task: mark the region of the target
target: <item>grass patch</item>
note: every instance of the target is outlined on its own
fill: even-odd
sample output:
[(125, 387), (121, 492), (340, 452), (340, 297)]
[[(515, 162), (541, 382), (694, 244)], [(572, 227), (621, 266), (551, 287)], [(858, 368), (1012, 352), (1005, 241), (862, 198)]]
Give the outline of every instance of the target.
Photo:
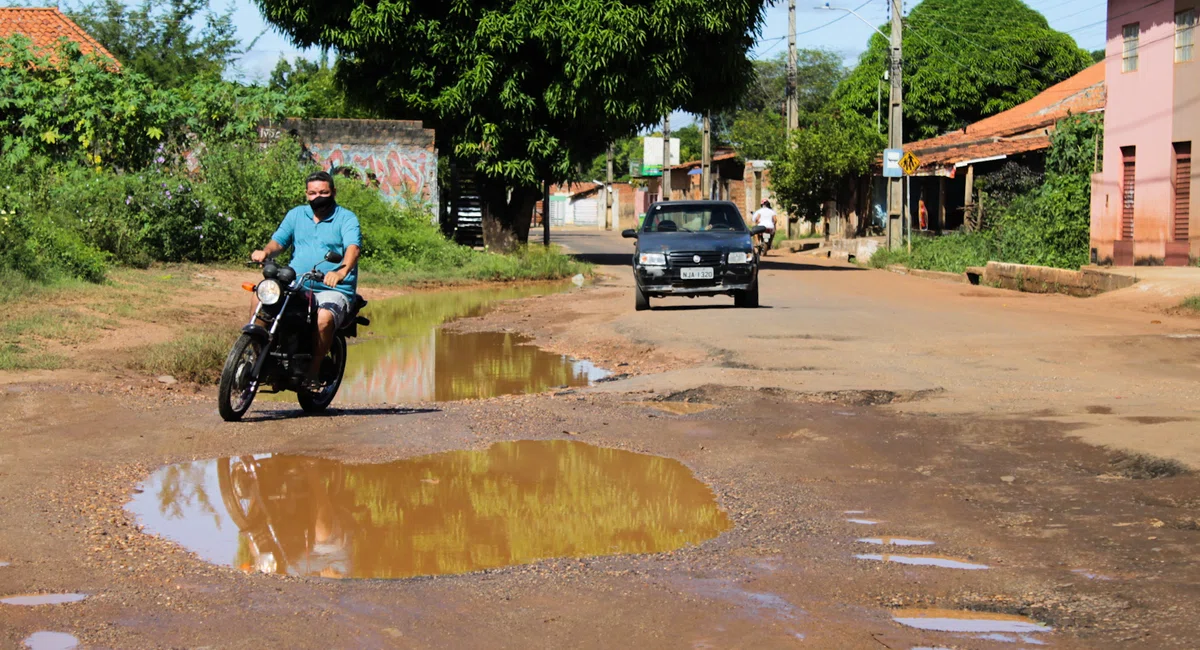
[(1188, 467), (1178, 461), (1137, 453), (1133, 454), (1123, 453), (1118, 453), (1110, 458), (1110, 465), (1121, 475), (1129, 479), (1141, 480), (1163, 478), (1184, 475), (1190, 473)]
[(985, 266), (990, 259), (996, 259), (995, 241), (991, 233), (954, 233), (935, 237), (917, 237), (913, 239), (911, 254), (905, 248), (893, 251), (882, 249), (875, 252), (870, 259), (870, 267), (883, 268), (893, 264), (900, 264), (910, 268), (945, 272), (962, 273), (969, 267), (978, 266)]
[(579, 274), (590, 276), (594, 267), (565, 254), (556, 245), (548, 248), (531, 244), (509, 255), (474, 251), (461, 265), (403, 269), (367, 268), (360, 278), (360, 284), (367, 286), (373, 285), (454, 284), (486, 282), (560, 280)]
[(12, 371), (42, 369), (53, 370), (66, 366), (66, 359), (60, 355), (51, 354), (37, 349), (30, 349), (12, 344), (0, 344), (0, 370)]
[(176, 340), (147, 347), (137, 355), (131, 365), (133, 369), (155, 376), (169, 375), (179, 380), (203, 384), (214, 384), (218, 382), (221, 370), (233, 340), (233, 333), (228, 330), (214, 330), (188, 334)]
[(1180, 308), (1186, 309), (1200, 313), (1200, 295), (1193, 296), (1186, 299), (1180, 304)]

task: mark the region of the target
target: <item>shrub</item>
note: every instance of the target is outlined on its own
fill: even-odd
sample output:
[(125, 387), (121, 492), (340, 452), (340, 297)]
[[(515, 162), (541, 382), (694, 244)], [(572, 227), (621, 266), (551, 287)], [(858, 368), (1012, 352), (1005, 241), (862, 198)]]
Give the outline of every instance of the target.
[(103, 281), (107, 262), (104, 253), (88, 243), (66, 223), (60, 221), (57, 215), (37, 209), (39, 193), (19, 182), (15, 188), (6, 180), (6, 185), (0, 189), (0, 268), (11, 269), (32, 280), (47, 282), (63, 278), (78, 278), (93, 282)]

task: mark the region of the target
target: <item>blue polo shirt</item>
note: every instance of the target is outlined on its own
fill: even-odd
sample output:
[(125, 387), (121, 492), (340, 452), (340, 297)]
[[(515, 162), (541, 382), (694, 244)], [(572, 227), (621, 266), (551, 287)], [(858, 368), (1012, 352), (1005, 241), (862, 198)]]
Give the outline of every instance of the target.
[[(338, 204), (329, 217), (314, 223), (314, 212), (307, 204), (296, 207), (289, 211), (271, 239), (285, 249), (294, 246), (291, 264), (298, 276), (310, 271), (316, 266), (322, 272), (330, 272), (341, 265), (325, 261), (324, 257), (330, 250), (345, 256), (347, 247), (354, 245), (362, 247), (361, 231), (357, 215)], [(337, 290), (352, 299), (356, 292), (357, 280), (357, 265), (346, 276), (337, 286)], [(312, 291), (329, 290), (324, 285), (310, 281), (306, 287)]]

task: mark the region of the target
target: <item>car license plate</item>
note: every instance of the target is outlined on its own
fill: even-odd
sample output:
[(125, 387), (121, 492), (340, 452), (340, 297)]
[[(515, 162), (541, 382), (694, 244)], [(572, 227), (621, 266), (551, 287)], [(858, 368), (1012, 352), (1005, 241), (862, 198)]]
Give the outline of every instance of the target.
[(709, 280), (714, 278), (714, 272), (712, 267), (704, 267), (702, 268), (684, 268), (680, 269), (681, 273), (681, 279), (686, 280), (698, 280), (702, 279)]

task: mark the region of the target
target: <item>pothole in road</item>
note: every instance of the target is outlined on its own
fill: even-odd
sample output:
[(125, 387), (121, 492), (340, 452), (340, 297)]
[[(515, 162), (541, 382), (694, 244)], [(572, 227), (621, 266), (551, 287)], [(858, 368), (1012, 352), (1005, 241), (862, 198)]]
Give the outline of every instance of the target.
[(892, 537), (881, 537), (877, 538), (860, 538), (855, 541), (876, 545), (911, 546), (925, 546), (934, 545), (935, 541), (927, 540)]
[(24, 606), (31, 606), (52, 605), (72, 603), (81, 601), (87, 598), (86, 594), (72, 593), (64, 593), (60, 594), (38, 594), (20, 595), (0, 598), (0, 603), (11, 605)]
[(456, 451), (380, 464), (349, 464), (321, 458), (289, 455), (255, 455), (178, 464), (159, 469), (145, 481), (127, 506), (147, 529), (181, 544), (209, 562), (259, 572), (338, 578), (404, 578), (413, 576), (455, 574), (528, 563), (549, 558), (665, 552), (711, 539), (730, 527), (730, 520), (717, 505), (712, 491), (677, 460), (568, 441), (507, 441), (479, 451)]
[(79, 647), (79, 642), (77, 638), (70, 634), (60, 632), (44, 631), (40, 631), (32, 634), (23, 640), (24, 647), (30, 650), (70, 650)]
[[(532, 285), (499, 290), (443, 291), (414, 294), (370, 303), (363, 314), (371, 319), (371, 326), (360, 329), (360, 338), (351, 341), (343, 383), (336, 398), (338, 403), (373, 404), (397, 404), (491, 398), (502, 395), (535, 393), (559, 387), (585, 387), (607, 377), (610, 373), (585, 360), (578, 360), (533, 346), (530, 338), (507, 332), (460, 332), (443, 329), (444, 325), (454, 320), (481, 316), (502, 301), (560, 292), (561, 286)], [(293, 394), (263, 395), (270, 401), (294, 401)]]
[(916, 566), (928, 566), (966, 570), (985, 570), (990, 567), (987, 565), (970, 562), (962, 559), (942, 556), (925, 556), (889, 554), (855, 554), (856, 559), (888, 562)]
[(901, 609), (892, 611), (893, 620), (905, 626), (928, 631), (991, 634), (1030, 634), (1050, 632), (1053, 628), (1026, 617), (1014, 615), (972, 611), (935, 609)]

